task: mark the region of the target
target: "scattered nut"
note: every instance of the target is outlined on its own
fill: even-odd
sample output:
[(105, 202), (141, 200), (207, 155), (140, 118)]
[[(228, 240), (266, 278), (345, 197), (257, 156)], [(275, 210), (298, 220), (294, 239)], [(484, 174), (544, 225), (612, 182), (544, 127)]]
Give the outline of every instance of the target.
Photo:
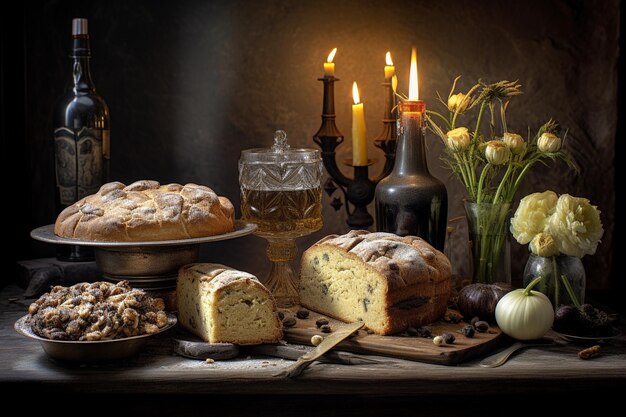
[(296, 314), (296, 316), (300, 319), (305, 319), (309, 317), (309, 310), (308, 310), (304, 308), (299, 308)]
[(291, 327), (295, 326), (296, 322), (296, 319), (293, 317), (288, 317), (284, 319), (282, 323), (283, 323), (283, 327)]
[(285, 317), (284, 312), (280, 311), (277, 312), (279, 313), (277, 313), (280, 320), (282, 321), (284, 318)]
[(330, 333), (332, 330), (330, 325), (326, 324), (320, 326), (320, 330), (324, 333)]
[(329, 321), (328, 320), (324, 318), (319, 318), (321, 319), (316, 320), (316, 326), (319, 328), (324, 325), (328, 325), (329, 323)]
[(476, 316), (472, 318), (469, 323), (471, 324), (469, 325), (475, 326), (475, 325), (479, 320), (480, 322), (480, 318), (477, 316)]
[(215, 361), (215, 360), (211, 358), (207, 358), (206, 361), (206, 363), (214, 363)]
[(446, 344), (453, 344), (455, 341), (455, 337), (453, 334), (446, 332), (441, 335)]
[(461, 332), (465, 337), (469, 338), (473, 338), (475, 334), (475, 330), (473, 326), (471, 325), (465, 325), (461, 330)]
[(311, 344), (314, 346), (318, 346), (323, 340), (324, 339), (323, 336), (319, 335), (315, 335), (311, 337)]
[(418, 330), (413, 327), (408, 327), (406, 330), (407, 334), (410, 336), (418, 336)]
[(485, 321), (477, 321), (474, 325), (476, 331), (483, 333), (488, 331), (489, 327), (489, 324)]
[(588, 348), (582, 350), (577, 354), (580, 359), (584, 359), (585, 360), (590, 359), (595, 356), (599, 353), (601, 349), (601, 345), (595, 345)]
[(375, 334), (376, 333), (372, 330), (371, 329), (367, 329), (366, 332), (371, 335), (371, 334)]
[(418, 335), (419, 336), (425, 338), (431, 338), (432, 336), (432, 328), (429, 326), (421, 326), (421, 327), (417, 329)]
[(444, 338), (441, 336), (437, 336), (433, 338), (433, 343), (437, 346), (439, 346), (443, 344), (444, 342)]

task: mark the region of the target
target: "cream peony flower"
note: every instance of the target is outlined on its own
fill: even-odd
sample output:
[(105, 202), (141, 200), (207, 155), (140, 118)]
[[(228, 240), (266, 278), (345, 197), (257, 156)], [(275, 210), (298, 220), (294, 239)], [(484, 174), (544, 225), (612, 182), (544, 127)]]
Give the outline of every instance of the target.
[(509, 149), (502, 141), (496, 140), (492, 140), (487, 142), (485, 150), (485, 156), (489, 164), (500, 165), (507, 163), (511, 157), (511, 153)]
[(564, 194), (559, 197), (554, 214), (549, 221), (548, 229), (551, 234), (556, 237), (560, 252), (565, 255), (571, 256), (575, 256), (580, 258), (587, 254), (591, 255), (595, 253), (599, 242), (604, 232), (600, 218), (600, 212), (596, 206), (591, 205), (588, 199), (573, 197), (567, 194)]
[(552, 133), (544, 132), (539, 138), (537, 144), (538, 148), (541, 152), (548, 153), (554, 153), (559, 151), (561, 147), (561, 139), (557, 136)]
[(511, 220), (511, 232), (517, 241), (521, 244), (527, 244), (538, 234), (545, 230), (549, 217), (554, 212), (558, 199), (557, 195), (552, 191), (546, 191), (542, 193), (534, 193), (527, 196), (522, 199), (519, 206), (516, 211), (514, 216)]
[(471, 101), (471, 97), (468, 96), (468, 95), (461, 93), (451, 95), (448, 99), (448, 108), (451, 112), (455, 112), (462, 113), (466, 110)]
[(542, 232), (536, 235), (531, 241), (529, 246), (532, 253), (538, 256), (545, 257), (549, 257), (554, 256), (559, 254), (559, 250), (558, 245), (554, 238), (551, 234)]
[(513, 154), (516, 155), (522, 154), (526, 149), (526, 143), (521, 135), (515, 133), (505, 132), (503, 136), (503, 141)]
[(460, 151), (468, 148), (470, 144), (470, 135), (467, 128), (463, 127), (460, 127), (447, 132), (446, 137), (446, 145), (450, 150), (455, 151)]

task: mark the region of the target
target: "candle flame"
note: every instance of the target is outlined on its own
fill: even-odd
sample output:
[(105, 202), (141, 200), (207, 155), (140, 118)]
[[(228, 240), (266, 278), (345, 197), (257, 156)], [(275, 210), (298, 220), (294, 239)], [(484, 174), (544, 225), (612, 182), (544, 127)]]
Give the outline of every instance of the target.
[(360, 102), (360, 98), (358, 89), (356, 81), (353, 83), (353, 87), (352, 92), (353, 96), (354, 104), (359, 104)]
[(417, 57), (416, 48), (412, 48), (410, 69), (409, 92), (409, 100), (414, 101), (419, 100), (418, 74), (417, 67)]
[(329, 54), (327, 58), (327, 62), (330, 63), (332, 63), (336, 53), (337, 52), (337, 48), (334, 48)]
[(396, 90), (397, 92), (398, 79), (396, 75), (394, 74), (391, 81), (392, 85), (392, 88), (395, 94)]
[(393, 63), (390, 52), (388, 50), (386, 53), (386, 65), (389, 66), (393, 66)]

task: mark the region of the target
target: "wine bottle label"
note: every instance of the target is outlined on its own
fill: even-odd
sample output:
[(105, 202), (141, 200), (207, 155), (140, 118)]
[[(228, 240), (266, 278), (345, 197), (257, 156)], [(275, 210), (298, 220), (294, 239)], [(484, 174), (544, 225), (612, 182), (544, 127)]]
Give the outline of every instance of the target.
[(109, 130), (93, 129), (83, 127), (78, 130), (62, 127), (55, 130), (55, 138), (56, 182), (59, 189), (60, 201), (61, 205), (70, 205), (79, 200), (98, 191), (103, 182), (103, 173), (105, 153), (108, 158), (109, 144)]

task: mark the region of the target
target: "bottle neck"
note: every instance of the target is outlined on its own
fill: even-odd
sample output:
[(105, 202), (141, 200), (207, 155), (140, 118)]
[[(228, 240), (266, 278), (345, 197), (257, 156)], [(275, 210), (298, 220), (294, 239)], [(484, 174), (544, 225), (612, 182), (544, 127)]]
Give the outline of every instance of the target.
[(90, 58), (91, 56), (89, 38), (87, 35), (78, 35), (73, 37), (73, 44), (72, 53), (70, 56), (73, 60), (73, 77), (74, 83), (73, 90), (76, 95), (82, 94), (93, 93), (95, 92), (95, 86), (92, 79), (90, 69)]
[[(424, 124), (425, 120), (425, 116), (423, 102), (406, 102), (400, 104), (400, 116), (398, 130), (398, 140), (394, 168), (395, 175), (412, 175), (425, 174), (430, 175), (427, 164), (425, 148), (425, 128)], [(418, 106), (415, 106), (416, 103), (422, 103)]]

